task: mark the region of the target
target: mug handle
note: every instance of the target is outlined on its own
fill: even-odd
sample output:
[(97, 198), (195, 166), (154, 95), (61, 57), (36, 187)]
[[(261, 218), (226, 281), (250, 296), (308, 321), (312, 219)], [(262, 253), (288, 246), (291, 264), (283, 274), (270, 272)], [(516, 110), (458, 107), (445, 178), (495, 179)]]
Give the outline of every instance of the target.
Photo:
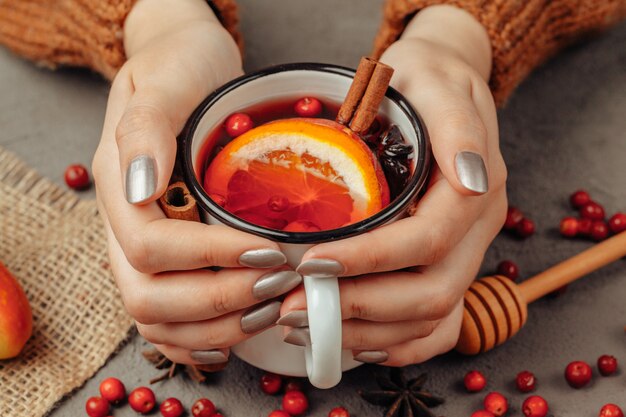
[(304, 282), (307, 304), (308, 317), (311, 340), (311, 344), (305, 347), (305, 361), (308, 377), (313, 386), (323, 389), (332, 388), (340, 382), (342, 374), (342, 324), (338, 281), (337, 277), (321, 277), (304, 276)]

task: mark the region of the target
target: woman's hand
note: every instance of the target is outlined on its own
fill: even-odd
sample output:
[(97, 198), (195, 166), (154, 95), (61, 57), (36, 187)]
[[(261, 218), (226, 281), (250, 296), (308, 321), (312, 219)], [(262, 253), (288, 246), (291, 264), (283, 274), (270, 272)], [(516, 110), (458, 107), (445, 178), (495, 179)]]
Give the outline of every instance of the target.
[[(139, 332), (174, 362), (204, 364), (226, 362), (228, 355), (228, 347), (273, 324), (278, 317), (280, 302), (269, 300), (297, 286), (302, 279), (298, 274), (284, 269), (285, 258), (276, 243), (224, 227), (167, 219), (155, 202), (168, 186), (176, 155), (176, 136), (195, 107), (214, 89), (242, 72), (239, 52), (234, 42), (203, 0), (140, 0), (127, 18), (125, 29), (125, 47), (129, 58), (112, 84), (101, 141), (93, 161), (99, 207), (107, 232), (112, 269), (126, 308), (136, 321)], [(210, 266), (231, 267), (217, 272), (205, 268)]]
[[(357, 360), (400, 366), (424, 361), (456, 346), (461, 323), (464, 293), (475, 277), (487, 248), (502, 226), (506, 210), (506, 170), (499, 148), (495, 107), (487, 83), (491, 63), (489, 41), (483, 28), (467, 12), (448, 6), (434, 6), (421, 11), (408, 26), (402, 38), (386, 50), (382, 60), (396, 69), (391, 83), (410, 100), (423, 119), (429, 133), (436, 162), (428, 189), (411, 216), (368, 233), (344, 240), (317, 245), (307, 252), (298, 270), (304, 274), (342, 271), (340, 284), (343, 324), (343, 347), (353, 351)], [(283, 304), (280, 324), (296, 327), (307, 324), (301, 314), (289, 312), (303, 309), (306, 302), (302, 290), (288, 296)], [(295, 328), (287, 338), (301, 344), (306, 338), (306, 332)], [(328, 262), (314, 261), (325, 258)]]

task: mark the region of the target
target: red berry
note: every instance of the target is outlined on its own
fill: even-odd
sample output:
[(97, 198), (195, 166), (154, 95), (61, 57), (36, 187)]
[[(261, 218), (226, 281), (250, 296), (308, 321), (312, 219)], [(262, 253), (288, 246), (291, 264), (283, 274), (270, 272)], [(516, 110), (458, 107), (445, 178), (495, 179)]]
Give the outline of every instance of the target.
[(579, 208), (588, 203), (592, 201), (589, 195), (586, 191), (582, 190), (579, 190), (575, 192), (570, 196), (570, 202), (574, 209), (575, 208)]
[(523, 414), (527, 417), (545, 417), (549, 410), (546, 400), (539, 396), (530, 396), (523, 402), (522, 409)]
[(89, 186), (90, 182), (89, 175), (88, 171), (86, 167), (80, 164), (74, 164), (67, 167), (64, 174), (64, 178), (67, 185), (71, 188), (76, 190), (80, 190), (85, 189)]
[(484, 389), (486, 385), (486, 379), (482, 373), (476, 370), (471, 371), (467, 372), (464, 378), (464, 383), (465, 387), (468, 392), (478, 392)]
[(562, 236), (567, 237), (574, 237), (578, 234), (579, 220), (573, 217), (566, 217), (561, 220), (560, 225), (560, 232)]
[(282, 410), (274, 410), (267, 416), (270, 417), (291, 417), (290, 414)]
[(516, 232), (518, 236), (522, 238), (526, 238), (534, 234), (535, 230), (535, 225), (533, 221), (527, 218), (523, 218), (518, 224), (516, 227)]
[(626, 230), (626, 214), (624, 213), (616, 213), (616, 214), (612, 216), (609, 220), (608, 224), (611, 231), (612, 232), (616, 234)]
[(133, 410), (142, 414), (147, 414), (155, 407), (156, 403), (156, 399), (154, 394), (152, 390), (146, 387), (140, 387), (133, 390), (129, 395), (128, 400), (129, 404)]
[(184, 411), (183, 405), (178, 399), (174, 398), (169, 398), (161, 403), (160, 407), (160, 411), (163, 417), (179, 417), (183, 415)]
[(298, 391), (290, 391), (285, 394), (283, 398), (282, 404), (282, 408), (291, 415), (295, 416), (303, 414), (308, 408), (308, 401), (306, 397), (302, 392)]
[(328, 417), (350, 417), (350, 415), (348, 411), (343, 407), (338, 407), (334, 408), (329, 412)]
[(254, 127), (253, 121), (248, 114), (242, 113), (234, 113), (228, 117), (225, 123), (225, 127), (227, 134), (233, 138), (241, 135), (245, 133)]
[(193, 417), (212, 417), (216, 412), (216, 408), (212, 401), (206, 398), (200, 398), (193, 404), (191, 410)]
[(116, 403), (123, 400), (126, 396), (125, 386), (119, 379), (111, 377), (106, 379), (101, 382), (99, 389), (101, 396), (106, 400), (111, 403)]
[(605, 212), (602, 206), (595, 202), (592, 201), (580, 207), (579, 212), (581, 217), (586, 218), (593, 220), (603, 220), (605, 216)]
[(522, 211), (517, 208), (509, 205), (506, 218), (505, 223), (503, 227), (507, 230), (511, 230), (515, 229), (517, 225), (521, 222), (524, 217)]
[(322, 111), (322, 104), (318, 99), (310, 97), (304, 97), (295, 103), (294, 110), (297, 115), (301, 117), (316, 117), (320, 115)]
[(109, 403), (103, 398), (99, 397), (90, 397), (87, 401), (85, 407), (88, 416), (93, 417), (104, 417), (108, 416), (110, 409)]
[(260, 382), (261, 388), (266, 394), (271, 395), (278, 393), (280, 391), (282, 384), (282, 378), (278, 375), (271, 373), (265, 373), (261, 378)]
[(499, 263), (497, 267), (497, 273), (506, 277), (514, 281), (518, 278), (519, 274), (519, 269), (517, 265), (513, 262), (509, 260), (504, 260)]
[(614, 404), (608, 403), (610, 404), (605, 404), (601, 409), (599, 415), (599, 417), (624, 417), (624, 415), (620, 407)]
[(602, 241), (608, 237), (609, 231), (607, 224), (603, 221), (594, 221), (592, 224), (590, 235), (591, 238), (596, 241)]
[(583, 218), (579, 219), (578, 220), (578, 235), (585, 237), (589, 237), (591, 233), (591, 230), (593, 222), (591, 219)]
[(501, 394), (497, 392), (490, 392), (485, 398), (483, 403), (485, 410), (489, 411), (497, 417), (503, 416), (507, 412), (508, 408), (508, 403), (506, 398)]
[(614, 356), (608, 355), (603, 355), (598, 358), (597, 364), (600, 374), (604, 376), (609, 376), (613, 374), (617, 371), (617, 367), (618, 365), (617, 360)]
[(303, 391), (304, 389), (302, 381), (297, 379), (289, 379), (285, 386), (285, 392), (296, 391)]
[(592, 370), (590, 366), (586, 363), (582, 361), (575, 361), (568, 364), (565, 371), (565, 377), (569, 385), (574, 388), (581, 388), (589, 383), (592, 377)]
[(536, 380), (534, 374), (528, 371), (521, 371), (516, 377), (516, 385), (519, 391), (523, 393), (529, 392), (535, 389)]
[(493, 413), (489, 411), (483, 410), (478, 410), (480, 411), (476, 411), (470, 415), (472, 416), (470, 417), (495, 417)]

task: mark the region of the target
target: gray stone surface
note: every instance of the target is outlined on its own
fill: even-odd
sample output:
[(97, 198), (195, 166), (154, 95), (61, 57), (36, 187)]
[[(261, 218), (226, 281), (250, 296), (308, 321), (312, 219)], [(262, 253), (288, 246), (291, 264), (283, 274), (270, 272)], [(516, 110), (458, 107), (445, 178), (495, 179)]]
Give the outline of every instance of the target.
[[(584, 187), (611, 212), (626, 210), (626, 53), (626, 25), (622, 24), (607, 34), (565, 51), (527, 79), (500, 115), (502, 149), (509, 168), (509, 199), (537, 221), (538, 233), (524, 242), (500, 235), (486, 254), (482, 273), (491, 273), (500, 259), (509, 258), (519, 263), (523, 276), (530, 276), (591, 245), (587, 242), (561, 239), (556, 228), (561, 217), (571, 214), (566, 201), (570, 191)], [(487, 354), (470, 359), (452, 353), (407, 370), (410, 375), (426, 370), (431, 376), (429, 388), (447, 398), (447, 403), (436, 410), (436, 415), (467, 416), (480, 407), (483, 395), (465, 395), (459, 383), (467, 369), (481, 369), (489, 376), (488, 390), (499, 390), (511, 399), (512, 415), (521, 415), (520, 406), (524, 396), (515, 392), (512, 382), (516, 373), (526, 368), (535, 372), (539, 380), (538, 393), (548, 399), (554, 416), (596, 416), (602, 404), (613, 401), (626, 409), (626, 382), (623, 372), (612, 378), (595, 377), (590, 387), (574, 391), (566, 385), (561, 373), (568, 362), (579, 358), (593, 363), (602, 353), (612, 353), (626, 365), (626, 271), (623, 259), (571, 286), (567, 294), (556, 300), (539, 300), (530, 309), (528, 324), (513, 341)], [(105, 109), (108, 85), (94, 75), (80, 71), (49, 72), (38, 68), (0, 49), (0, 145), (13, 151), (45, 175), (61, 184), (64, 167), (73, 162), (89, 163), (96, 147)], [(242, 26), (247, 40), (247, 69), (252, 70), (271, 64), (295, 61), (319, 61), (354, 66), (361, 55), (368, 53), (380, 14), (380, 0), (346, 0), (266, 1), (240, 0), (243, 18)], [(279, 399), (262, 395), (257, 385), (261, 371), (235, 360), (228, 369), (204, 387), (184, 380), (167, 381), (156, 387), (159, 400), (174, 395), (188, 405), (201, 396), (212, 398), (229, 417), (264, 416), (279, 405)], [(109, 375), (121, 378), (129, 388), (145, 383), (156, 373), (138, 354), (145, 344), (138, 335), (132, 337), (95, 377), (61, 403), (51, 416), (84, 416), (84, 401), (97, 393), (98, 382)], [(376, 416), (382, 414), (356, 397), (355, 389), (372, 387), (371, 373), (383, 369), (366, 366), (346, 374), (340, 386), (328, 391), (309, 390), (312, 417), (326, 416), (329, 409), (342, 403), (357, 417)], [(114, 410), (115, 416), (134, 416), (129, 406)]]

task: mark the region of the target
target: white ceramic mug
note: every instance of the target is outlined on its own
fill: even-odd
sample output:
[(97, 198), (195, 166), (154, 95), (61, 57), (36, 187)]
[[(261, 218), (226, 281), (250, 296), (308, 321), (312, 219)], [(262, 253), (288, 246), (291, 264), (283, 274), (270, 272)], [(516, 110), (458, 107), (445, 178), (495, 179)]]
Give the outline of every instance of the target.
[[(302, 63), (277, 66), (238, 78), (215, 91), (193, 113), (181, 135), (179, 143), (185, 181), (198, 203), (203, 221), (210, 224), (222, 224), (278, 242), (291, 267), (296, 268), (307, 250), (317, 243), (345, 238), (362, 233), (403, 216), (409, 206), (425, 188), (430, 162), (430, 148), (425, 128), (416, 113), (405, 98), (394, 89), (389, 88), (379, 111), (400, 128), (403, 137), (415, 147), (412, 162), (413, 173), (405, 190), (388, 206), (373, 216), (357, 223), (334, 230), (304, 233), (288, 232), (265, 228), (245, 221), (228, 212), (211, 200), (203, 189), (200, 179), (204, 161), (200, 160), (201, 149), (208, 135), (231, 114), (254, 105), (283, 98), (293, 99), (310, 96), (341, 103), (345, 97), (354, 75), (354, 70), (327, 64)], [(282, 331), (277, 325), (233, 347), (232, 351), (243, 360), (259, 368), (282, 375), (307, 376), (313, 385), (319, 388), (331, 388), (340, 381), (342, 372), (361, 364), (353, 360), (352, 352), (341, 349), (341, 311), (337, 278), (320, 278), (304, 276), (311, 344), (303, 348), (284, 343)]]

